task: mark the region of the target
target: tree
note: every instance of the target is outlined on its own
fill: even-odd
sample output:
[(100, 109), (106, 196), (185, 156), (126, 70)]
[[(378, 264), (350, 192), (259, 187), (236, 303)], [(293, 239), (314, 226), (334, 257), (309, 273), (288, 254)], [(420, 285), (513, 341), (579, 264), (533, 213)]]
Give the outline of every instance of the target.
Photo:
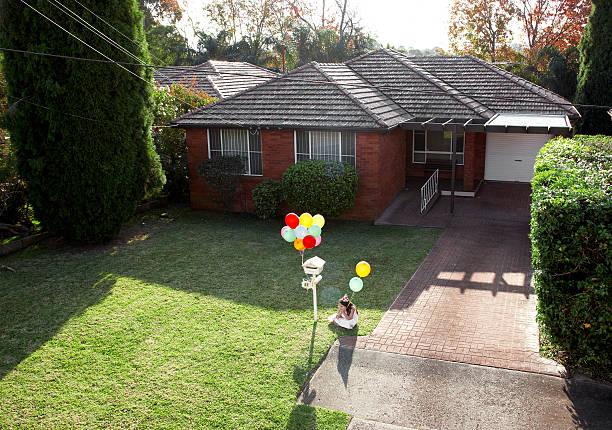
[[(6, 52), (4, 66), (8, 87), (9, 100), (16, 100), (9, 112), (7, 120), (13, 146), (16, 152), (19, 172), (27, 184), (28, 197), (41, 224), (52, 233), (80, 241), (95, 242), (111, 238), (132, 214), (135, 206), (146, 195), (150, 195), (160, 189), (164, 181), (159, 158), (155, 153), (150, 135), (152, 90), (152, 72), (149, 68), (79, 61)], [(0, 0), (0, 46), (99, 59), (103, 57), (61, 30), (25, 5), (17, 6), (9, 0)], [(149, 61), (137, 0), (109, 0), (103, 4), (93, 0), (79, 1), (139, 44), (141, 48), (129, 47), (144, 63)], [(117, 61), (134, 62), (133, 58), (117, 51), (95, 34), (87, 31), (76, 21), (70, 19), (49, 3), (37, 2), (38, 10), (101, 52)], [(65, 5), (96, 26), (97, 21), (74, 1), (63, 1)], [(120, 40), (118, 35), (107, 30), (110, 37)]]
[[(579, 46), (580, 54), (580, 65), (577, 92), (575, 102), (581, 104), (612, 105), (612, 58), (610, 54), (612, 50), (612, 3), (608, 0), (593, 0), (593, 7), (583, 36)], [(583, 118), (580, 127), (580, 132), (588, 134), (603, 134), (612, 135), (612, 121), (605, 109), (597, 108), (580, 108)]]
[(516, 10), (511, 0), (478, 0), (468, 3), (463, 0), (455, 0), (451, 8), (449, 31), (450, 48), (457, 53), (468, 53), (491, 62), (506, 58), (511, 50), (512, 33), (509, 25), (515, 15)]
[(157, 86), (153, 95), (153, 111), (154, 115), (153, 128), (153, 139), (156, 150), (160, 157), (162, 165), (167, 181), (164, 187), (164, 192), (168, 194), (170, 201), (189, 201), (189, 176), (185, 130), (174, 127), (168, 127), (171, 120), (189, 111), (206, 105), (216, 100), (202, 91), (195, 89), (195, 81), (173, 84), (168, 88)]
[(542, 48), (553, 46), (563, 50), (578, 45), (588, 18), (591, 6), (591, 0), (515, 0), (519, 22), (525, 38), (522, 43), (531, 62), (535, 62), (538, 53)]
[(172, 24), (174, 24), (181, 19), (183, 11), (178, 1), (176, 0), (138, 0), (138, 4), (140, 9), (144, 15), (143, 25), (145, 30), (147, 31), (157, 25), (161, 25), (161, 21), (166, 21)]
[(160, 65), (189, 65), (193, 64), (193, 50), (189, 47), (187, 39), (182, 35), (178, 31), (174, 25), (156, 25), (146, 32), (146, 37), (150, 55), (154, 60), (155, 64)]

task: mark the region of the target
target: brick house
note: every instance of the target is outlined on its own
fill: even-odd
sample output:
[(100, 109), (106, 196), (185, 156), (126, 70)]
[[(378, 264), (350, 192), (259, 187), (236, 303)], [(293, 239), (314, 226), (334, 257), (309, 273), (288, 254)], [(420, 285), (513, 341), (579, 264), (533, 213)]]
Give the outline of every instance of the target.
[(311, 158), (351, 163), (358, 169), (360, 180), (357, 200), (345, 218), (371, 220), (379, 216), (411, 178), (426, 178), (438, 168), (442, 177), (450, 177), (453, 141), (455, 145), (455, 176), (463, 191), (473, 191), (482, 180), (528, 182), (533, 174), (533, 162), (540, 148), (554, 135), (571, 134), (570, 120), (579, 117), (577, 110), (566, 99), (472, 56), (409, 57), (390, 49), (380, 49), (343, 63), (309, 63), (286, 74), (266, 81), (225, 99), (179, 117), (172, 122), (186, 131), (191, 182), (190, 189), (192, 208), (217, 209), (218, 205), (211, 200), (211, 190), (198, 178), (197, 165), (210, 157), (223, 154), (239, 154), (244, 156), (246, 173), (242, 179), (242, 200), (234, 209), (252, 211), (251, 191), (260, 182), (270, 179), (280, 180), (286, 168), (298, 161)]

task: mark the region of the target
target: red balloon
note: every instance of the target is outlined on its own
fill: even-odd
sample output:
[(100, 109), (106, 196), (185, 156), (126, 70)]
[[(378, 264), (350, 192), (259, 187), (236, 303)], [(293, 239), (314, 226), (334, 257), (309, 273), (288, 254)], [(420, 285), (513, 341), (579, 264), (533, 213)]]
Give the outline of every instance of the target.
[(311, 235), (308, 235), (303, 238), (303, 242), (304, 246), (308, 249), (311, 249), (315, 247), (316, 243), (316, 239)]
[(286, 225), (293, 229), (295, 229), (299, 224), (299, 217), (294, 213), (290, 213), (286, 215), (285, 220)]

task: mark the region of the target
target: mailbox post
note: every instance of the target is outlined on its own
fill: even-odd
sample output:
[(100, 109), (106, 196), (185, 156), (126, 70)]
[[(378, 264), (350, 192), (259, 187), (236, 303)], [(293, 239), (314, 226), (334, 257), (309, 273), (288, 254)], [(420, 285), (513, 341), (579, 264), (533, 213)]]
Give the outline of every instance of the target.
[(301, 286), (305, 289), (312, 289), (313, 295), (314, 322), (318, 321), (317, 320), (317, 298), (316, 285), (320, 282), (322, 278), (321, 274), (325, 261), (319, 257), (315, 256), (303, 262), (302, 266), (306, 275), (310, 275), (310, 279), (307, 278), (302, 280)]

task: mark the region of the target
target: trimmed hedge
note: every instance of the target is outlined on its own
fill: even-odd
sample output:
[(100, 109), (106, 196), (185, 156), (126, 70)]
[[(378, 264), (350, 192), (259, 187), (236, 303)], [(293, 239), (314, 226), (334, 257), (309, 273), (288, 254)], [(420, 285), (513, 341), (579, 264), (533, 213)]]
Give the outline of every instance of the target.
[(275, 215), (279, 206), (283, 199), (283, 195), (282, 186), (280, 182), (272, 180), (267, 180), (259, 184), (253, 189), (252, 194), (254, 202), (254, 211), (257, 216), (262, 219), (266, 219)]
[(354, 167), (346, 163), (330, 162), (315, 160), (306, 160), (289, 167), (284, 173), (282, 181), (284, 196), (291, 208), (299, 213), (304, 212), (319, 213), (325, 216), (334, 217), (344, 213), (354, 205), (359, 180), (357, 171)]
[(555, 348), (565, 353), (569, 364), (604, 375), (612, 373), (612, 295), (610, 290), (612, 285), (612, 138), (605, 136), (578, 136), (572, 139), (558, 138), (551, 140), (541, 151), (536, 161), (533, 183), (531, 234), (533, 263), (538, 301), (538, 319), (542, 328)]

